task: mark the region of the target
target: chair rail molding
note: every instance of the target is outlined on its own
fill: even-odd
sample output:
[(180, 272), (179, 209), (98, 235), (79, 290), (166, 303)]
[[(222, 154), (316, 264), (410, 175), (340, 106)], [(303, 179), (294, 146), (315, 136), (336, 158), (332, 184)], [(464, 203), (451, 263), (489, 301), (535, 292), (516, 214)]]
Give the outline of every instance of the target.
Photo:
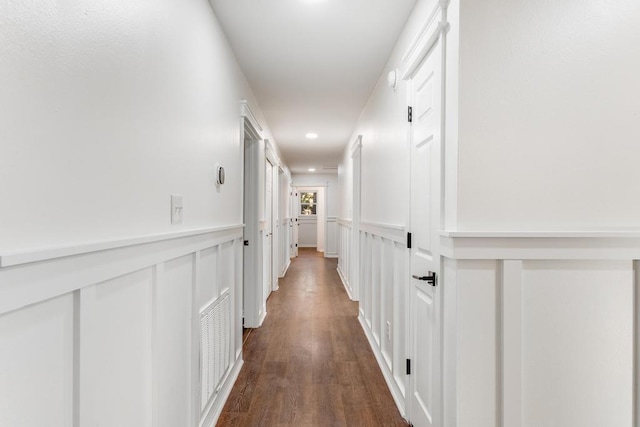
[(640, 230), (544, 231), (445, 231), (440, 232), (441, 247), (443, 256), (453, 259), (506, 259), (539, 260), (557, 259), (562, 260), (607, 260), (640, 259)]
[(360, 221), (360, 231), (361, 231), (389, 239), (397, 243), (406, 243), (406, 227), (402, 225), (396, 225), (379, 223), (364, 221)]

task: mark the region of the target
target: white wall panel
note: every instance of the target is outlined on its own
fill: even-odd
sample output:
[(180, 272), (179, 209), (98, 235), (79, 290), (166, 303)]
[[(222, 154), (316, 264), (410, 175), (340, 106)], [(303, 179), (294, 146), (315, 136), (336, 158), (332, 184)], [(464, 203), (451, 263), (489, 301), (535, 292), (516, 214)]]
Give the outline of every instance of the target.
[(154, 401), (154, 426), (168, 427), (191, 424), (192, 411), (190, 404), (193, 394), (191, 380), (191, 337), (193, 278), (193, 254), (164, 263), (166, 264), (157, 267), (157, 281), (155, 285), (155, 296), (154, 353), (156, 360), (154, 366), (154, 391), (156, 395)]
[(394, 318), (393, 313), (395, 304), (391, 303), (394, 299), (393, 289), (396, 284), (394, 280), (395, 259), (394, 254), (394, 242), (387, 240), (382, 240), (381, 244), (380, 275), (380, 288), (379, 293), (380, 297), (379, 301), (380, 309), (380, 335), (381, 351), (387, 364), (389, 369), (393, 370), (393, 332)]
[(152, 297), (152, 269), (145, 269), (113, 280), (88, 287), (80, 291), (80, 425), (116, 425), (124, 427), (138, 427), (151, 426), (152, 416)]
[(218, 276), (218, 253), (220, 250), (220, 246), (209, 248), (200, 252), (200, 257), (198, 265), (198, 272), (199, 276), (197, 281), (196, 294), (196, 300), (199, 310), (219, 295), (218, 284), (217, 280)]
[(311, 218), (299, 217), (298, 234), (298, 243), (299, 247), (317, 247), (318, 242), (317, 239), (318, 231), (317, 227), (318, 227), (316, 218)]
[(630, 261), (528, 261), (523, 264), (522, 355), (523, 426), (530, 427), (549, 423), (550, 416), (556, 425), (593, 427), (600, 426), (631, 426), (633, 410), (633, 291), (633, 267)]
[[(457, 384), (458, 426), (493, 427), (499, 425), (497, 412), (498, 404), (498, 352), (499, 338), (497, 334), (498, 307), (497, 262), (490, 260), (485, 261), (459, 261), (457, 276), (457, 332), (456, 336), (457, 346)], [(440, 285), (446, 287), (447, 282)]]
[(41, 426), (66, 427), (73, 424), (74, 342), (74, 296), (70, 294), (26, 308), (0, 316), (0, 425), (5, 426), (37, 427)]
[(338, 257), (339, 233), (338, 227), (337, 218), (333, 217), (328, 217), (327, 220), (326, 236), (327, 238), (325, 244), (325, 257), (329, 257), (333, 258)]
[[(360, 309), (360, 321), (396, 403), (403, 414), (405, 406), (407, 341), (406, 308), (407, 286), (406, 267), (407, 259), (406, 246), (387, 237), (397, 233), (396, 227), (386, 227), (378, 224), (375, 228), (383, 235), (360, 231), (361, 245), (361, 261), (358, 265), (362, 270), (359, 305)], [(342, 227), (347, 235), (351, 235), (351, 230), (347, 227)]]
[(382, 254), (382, 239), (376, 236), (372, 236), (371, 241), (372, 248), (371, 251), (371, 263), (369, 267), (372, 274), (371, 278), (370, 297), (371, 299), (369, 304), (370, 308), (370, 316), (371, 330), (378, 346), (380, 346), (381, 318), (381, 290)]
[[(392, 252), (390, 255), (393, 260), (393, 273), (391, 277), (393, 282), (392, 291), (392, 299), (384, 301), (385, 306), (390, 306), (392, 313), (391, 339), (393, 348), (393, 371), (394, 379), (403, 397), (405, 396), (406, 380), (406, 359), (407, 351), (406, 344), (408, 341), (407, 331), (409, 326), (407, 322), (406, 313), (408, 312), (407, 299), (408, 287), (407, 283), (408, 279), (407, 272), (407, 251), (406, 246), (394, 242), (392, 245)], [(388, 303), (393, 300), (393, 304)]]
[(338, 265), (337, 269), (346, 291), (350, 298), (353, 299), (353, 291), (351, 283), (352, 266), (353, 264), (351, 248), (351, 241), (353, 233), (352, 231), (351, 224), (342, 220), (338, 220), (337, 228), (339, 236), (338, 259)]
[[(77, 425), (158, 426), (192, 425), (198, 422), (213, 423), (218, 415), (241, 366), (242, 312), (242, 226), (233, 228), (159, 240), (153, 243), (135, 244), (136, 240), (108, 249), (70, 248), (75, 255), (19, 264), (9, 268), (0, 268), (0, 283), (30, 284), (29, 306), (0, 314), (0, 425), (43, 425), (64, 426)], [(199, 412), (199, 305), (197, 298), (209, 301), (224, 288), (229, 288), (232, 301), (229, 353), (232, 364), (226, 381), (205, 414)], [(78, 289), (47, 300), (47, 285), (72, 281), (71, 289)], [(9, 305), (21, 307), (25, 297), (22, 293), (7, 293)], [(132, 267), (139, 267), (123, 275), (122, 271)]]
[[(445, 305), (451, 312), (445, 312), (445, 396), (454, 400), (445, 404), (445, 426), (497, 426), (529, 427), (553, 425), (564, 426), (631, 426), (634, 412), (633, 389), (637, 362), (634, 358), (634, 323), (636, 316), (634, 305), (634, 272), (632, 260), (457, 260), (452, 268), (446, 268), (442, 286), (446, 288)], [(531, 243), (534, 247), (539, 243), (532, 239)]]

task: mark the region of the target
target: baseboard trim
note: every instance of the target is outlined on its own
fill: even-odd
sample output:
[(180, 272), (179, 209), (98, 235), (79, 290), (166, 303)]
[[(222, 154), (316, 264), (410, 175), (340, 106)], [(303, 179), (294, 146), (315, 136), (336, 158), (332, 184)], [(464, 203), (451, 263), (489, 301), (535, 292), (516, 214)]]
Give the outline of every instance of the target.
[(376, 344), (375, 339), (368, 328), (365, 320), (362, 315), (358, 315), (358, 319), (377, 361), (388, 387), (402, 417), (406, 419), (406, 413), (405, 409), (404, 398), (401, 391), (393, 379), (393, 375), (386, 363), (385, 363), (384, 358)]
[(339, 276), (347, 294), (349, 296), (350, 300), (355, 301), (355, 300), (352, 295), (352, 293), (350, 287), (348, 283), (349, 283), (342, 271), (341, 270), (339, 265), (337, 268), (337, 272)]
[(242, 367), (244, 363), (241, 352), (232, 370), (227, 377), (218, 397), (211, 407), (209, 412), (202, 423), (201, 422), (200, 427), (215, 427), (225, 405), (237, 380)]
[(291, 264), (291, 259), (290, 257), (287, 261), (287, 262), (280, 278), (284, 278), (286, 275)]

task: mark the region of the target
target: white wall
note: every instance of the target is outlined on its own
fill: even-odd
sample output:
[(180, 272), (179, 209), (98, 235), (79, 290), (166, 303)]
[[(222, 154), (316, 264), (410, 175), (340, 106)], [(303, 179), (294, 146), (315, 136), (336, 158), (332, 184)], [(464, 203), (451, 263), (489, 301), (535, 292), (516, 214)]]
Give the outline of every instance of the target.
[[(0, 80), (5, 89), (0, 100), (0, 130), (3, 150), (0, 159), (0, 209), (4, 212), (0, 224), (0, 384), (0, 425), (59, 426), (98, 424), (136, 426), (213, 424), (241, 366), (242, 302), (242, 142), (240, 138), (240, 99), (247, 99), (270, 137), (258, 106), (207, 1), (137, 3), (98, 0), (70, 1), (59, 3), (5, 2), (0, 8)], [(228, 288), (231, 296), (228, 345), (230, 363), (221, 388), (205, 408), (200, 408), (200, 310)], [(170, 225), (170, 194), (184, 196), (184, 224)], [(226, 183), (218, 189), (214, 183), (217, 162), (226, 168)]]
[(326, 186), (327, 198), (327, 216), (334, 217), (338, 215), (340, 204), (340, 194), (339, 183), (337, 174), (300, 174), (294, 173), (292, 176), (293, 185), (299, 187)]
[[(636, 1), (624, 1), (614, 7), (593, 2), (528, 2), (452, 0), (447, 7), (444, 158), (444, 229), (451, 231), (439, 237), (443, 252), (440, 282), (444, 302), (443, 381), (443, 425), (450, 426), (614, 425), (630, 426), (639, 404), (634, 399), (632, 380), (640, 378), (632, 344), (637, 338), (638, 301), (638, 240), (640, 205), (636, 186), (639, 131), (632, 120), (639, 115), (636, 75), (640, 74), (639, 7)], [(410, 282), (403, 268), (408, 262), (402, 232), (408, 231), (408, 164), (407, 85), (402, 81), (394, 92), (386, 84), (387, 71), (403, 68), (402, 58), (435, 7), (435, 1), (418, 1), (346, 148), (339, 172), (341, 191), (341, 274), (348, 283), (347, 271), (360, 270), (360, 319), (399, 408), (404, 411), (406, 378), (394, 364), (397, 351), (406, 356), (406, 326), (395, 314), (404, 310), (402, 294)], [(360, 228), (361, 259), (349, 259), (352, 179), (350, 145), (362, 134), (362, 224)], [(593, 232), (601, 227), (630, 227), (632, 231), (609, 234)], [(386, 321), (392, 321), (392, 344), (383, 333)], [(545, 234), (546, 229), (570, 231)], [(520, 230), (503, 234), (497, 230)], [(393, 260), (383, 254), (395, 252)], [(610, 398), (597, 398), (600, 391)]]
[[(312, 173), (308, 174), (292, 174), (293, 185), (299, 187), (304, 187), (323, 186), (322, 190), (319, 194), (319, 200), (322, 199), (320, 206), (326, 201), (326, 217), (324, 211), (319, 212), (317, 226), (318, 237), (317, 240), (318, 250), (325, 253), (325, 257), (329, 257), (333, 258), (338, 256), (339, 238), (339, 233), (337, 220), (341, 207), (340, 203), (341, 195), (341, 189), (338, 174), (319, 174)], [(302, 222), (299, 227), (303, 227)]]
[[(248, 98), (254, 110), (260, 112), (208, 3), (192, 0), (178, 7), (172, 2), (134, 4), (118, 1), (91, 0), (31, 6), (29, 2), (7, 2), (0, 13), (0, 60), (3, 65), (0, 78), (6, 90), (0, 100), (0, 125), (4, 149), (0, 161), (0, 180), (5, 183), (0, 190), (0, 209), (4, 212), (0, 227), (0, 250), (27, 249), (241, 222), (238, 100)], [(184, 196), (184, 224), (171, 227), (169, 201), (171, 192)], [(226, 184), (218, 190), (215, 186), (214, 171), (216, 162), (226, 167)]]
[(353, 205), (353, 168), (350, 149), (347, 147), (343, 154), (338, 170), (339, 205), (338, 216), (340, 219), (351, 220), (353, 217), (352, 203)]
[(636, 0), (624, 0), (609, 4), (605, 2), (559, 2), (548, 0), (521, 3), (505, 0), (463, 1), (461, 10), (460, 58), (459, 229), (549, 229), (640, 226), (640, 198), (631, 196), (638, 192), (638, 171), (636, 159), (640, 156), (640, 131), (637, 125), (640, 108), (637, 100), (640, 95), (637, 77), (640, 72), (640, 6)]

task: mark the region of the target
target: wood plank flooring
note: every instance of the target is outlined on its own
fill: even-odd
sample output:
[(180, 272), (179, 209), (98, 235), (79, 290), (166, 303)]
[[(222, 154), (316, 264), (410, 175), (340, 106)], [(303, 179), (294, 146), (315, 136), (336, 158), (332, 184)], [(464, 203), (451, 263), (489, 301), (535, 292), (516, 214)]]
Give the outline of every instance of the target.
[(286, 277), (280, 280), (280, 289), (272, 294), (267, 303), (267, 317), (263, 326), (252, 331), (244, 345), (244, 366), (219, 419), (217, 426), (407, 426), (397, 409), (357, 318), (358, 304), (349, 300), (337, 274), (335, 260), (312, 257), (300, 257), (293, 260)]

